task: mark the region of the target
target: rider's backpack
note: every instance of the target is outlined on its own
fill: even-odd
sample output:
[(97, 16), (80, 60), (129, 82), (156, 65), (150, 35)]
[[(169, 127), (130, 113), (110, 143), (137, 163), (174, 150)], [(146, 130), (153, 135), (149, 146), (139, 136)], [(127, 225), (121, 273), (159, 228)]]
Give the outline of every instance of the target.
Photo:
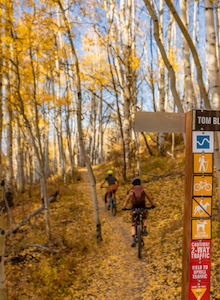
[(145, 204), (145, 194), (143, 189), (142, 186), (138, 185), (137, 185), (135, 186), (134, 186), (132, 190), (133, 190), (132, 201), (131, 201), (133, 205), (141, 205)]

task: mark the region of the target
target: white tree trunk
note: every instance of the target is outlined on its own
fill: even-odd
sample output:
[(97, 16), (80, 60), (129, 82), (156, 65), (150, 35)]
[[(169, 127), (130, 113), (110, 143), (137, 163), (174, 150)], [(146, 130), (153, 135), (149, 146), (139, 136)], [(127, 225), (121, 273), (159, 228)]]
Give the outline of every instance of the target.
[(54, 119), (53, 128), (53, 173), (55, 176), (57, 165), (56, 150), (56, 134), (55, 125), (55, 121)]
[[(158, 81), (159, 87), (159, 92), (158, 111), (160, 112), (164, 112), (165, 110), (165, 76), (164, 63), (161, 55), (159, 51), (158, 55), (159, 71), (159, 83)], [(163, 13), (164, 5), (163, 0), (160, 0), (159, 3), (159, 15), (160, 13), (159, 20), (159, 37), (161, 41), (162, 44), (163, 42)], [(160, 132), (159, 134), (158, 132), (158, 143), (159, 145), (158, 150), (160, 151), (163, 149), (159, 146), (164, 146), (165, 137), (164, 133)]]
[(7, 147), (6, 166), (6, 193), (10, 193), (12, 196), (13, 192), (13, 172), (12, 153), (12, 111), (10, 106), (7, 102), (6, 107), (6, 122), (7, 140)]
[(103, 103), (102, 94), (102, 87), (100, 90), (100, 94), (99, 111), (99, 141), (98, 158), (99, 159), (98, 163), (102, 163), (103, 159), (103, 129), (102, 112)]
[[(204, 86), (202, 74), (202, 69), (201, 64), (199, 59), (198, 54), (195, 47), (187, 30), (183, 24), (175, 9), (175, 8), (172, 3), (171, 0), (165, 0), (165, 1), (178, 25), (188, 44), (190, 49), (196, 66), (197, 72), (197, 79), (202, 97), (203, 97), (206, 108), (209, 109), (211, 108), (210, 102)], [(145, 0), (143, 1), (147, 1), (149, 0)]]
[[(220, 110), (220, 86), (219, 71), (217, 57), (216, 52), (215, 33), (214, 20), (213, 7), (213, 3), (208, 0), (204, 0), (205, 13), (206, 33), (206, 49), (208, 57), (208, 67), (210, 79), (210, 85), (212, 98), (213, 110)], [(220, 134), (216, 132), (215, 147), (215, 160), (218, 179), (218, 187), (220, 187), (220, 157), (219, 148)], [(220, 189), (218, 193), (219, 207), (219, 215), (220, 213)]]
[(220, 69), (220, 9), (219, 0), (215, 0), (215, 4), (216, 20), (217, 36), (216, 42), (217, 50), (218, 65)]
[[(3, 214), (1, 210), (0, 215), (0, 299), (3, 300), (7, 300), (5, 285), (5, 270), (4, 263), (5, 245), (5, 229), (6, 231), (5, 224), (5, 219)], [(3, 197), (1, 197), (1, 202), (3, 199)]]
[(2, 42), (1, 38), (2, 32), (0, 32), (0, 201), (3, 205), (0, 205), (0, 299), (3, 300), (7, 300), (7, 298), (5, 286), (5, 270), (4, 265), (5, 245), (5, 229), (6, 231), (5, 224), (5, 220), (2, 209), (2, 206), (4, 206), (3, 192), (3, 186), (1, 185), (2, 181), (2, 69), (3, 65), (2, 50)]
[(217, 57), (216, 53), (215, 30), (214, 23), (213, 4), (212, 2), (208, 0), (204, 0), (205, 13), (206, 33), (206, 51), (208, 56), (208, 60), (207, 60), (210, 79), (210, 86), (211, 90), (212, 98), (213, 109), (219, 109), (220, 107), (220, 86), (219, 73)]
[[(188, 44), (183, 35), (182, 36), (182, 41), (183, 61), (184, 65), (185, 81), (186, 101), (187, 109), (188, 111), (192, 109), (193, 107), (193, 103), (197, 102), (195, 100), (195, 99), (192, 81), (191, 71), (190, 62), (190, 57), (189, 48)], [(186, 8), (186, 0), (180, 0), (180, 15), (184, 26), (188, 29), (187, 19)]]
[(160, 51), (161, 55), (168, 70), (170, 79), (170, 84), (173, 96), (179, 112), (183, 112), (182, 104), (176, 89), (176, 82), (175, 73), (172, 66), (169, 61), (168, 59), (164, 48), (159, 37), (159, 33), (158, 20), (151, 5), (149, 0), (144, 0), (146, 6), (148, 10), (149, 14), (152, 19), (154, 23), (154, 35), (155, 39)]
[(60, 0), (57, 0), (57, 4), (58, 3), (62, 13), (65, 25), (69, 40), (73, 57), (74, 57), (75, 62), (76, 74), (76, 78), (77, 100), (77, 121), (79, 137), (80, 150), (87, 168), (89, 176), (92, 189), (93, 205), (94, 209), (95, 221), (96, 225), (97, 241), (101, 241), (102, 240), (101, 231), (101, 225), (99, 217), (98, 206), (97, 195), (95, 178), (88, 157), (86, 156), (84, 147), (82, 129), (82, 123), (81, 125), (82, 119), (81, 115), (82, 111), (81, 104), (82, 99), (81, 86), (80, 72), (78, 59), (72, 39), (72, 35), (70, 29), (70, 25), (65, 15), (65, 12), (63, 8), (62, 4)]
[(20, 131), (19, 120), (17, 120), (17, 138), (18, 156), (18, 176), (19, 180), (18, 180), (20, 192), (23, 193), (24, 193), (24, 182), (23, 161), (23, 149), (21, 141)]

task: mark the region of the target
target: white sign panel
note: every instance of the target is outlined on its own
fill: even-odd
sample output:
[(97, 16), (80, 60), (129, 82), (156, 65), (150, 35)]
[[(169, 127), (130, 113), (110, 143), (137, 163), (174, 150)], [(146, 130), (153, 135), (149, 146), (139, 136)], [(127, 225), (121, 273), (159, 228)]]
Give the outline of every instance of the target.
[(213, 153), (214, 151), (214, 132), (212, 131), (193, 131), (193, 153)]

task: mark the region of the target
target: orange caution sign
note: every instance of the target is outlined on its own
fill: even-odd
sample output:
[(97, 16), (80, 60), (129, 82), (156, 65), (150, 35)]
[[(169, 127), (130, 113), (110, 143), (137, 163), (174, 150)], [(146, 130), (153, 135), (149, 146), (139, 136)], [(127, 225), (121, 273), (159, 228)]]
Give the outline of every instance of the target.
[(212, 196), (212, 187), (213, 177), (211, 176), (199, 176), (195, 175), (193, 181), (193, 196)]
[(207, 283), (201, 284), (202, 283), (194, 284), (189, 284), (189, 300), (208, 300), (210, 299), (209, 294), (210, 288), (210, 284), (206, 282)]
[(204, 197), (193, 197), (192, 202), (192, 217), (195, 218), (206, 218), (211, 217), (212, 209), (212, 199), (211, 197), (207, 197), (203, 198)]
[(209, 239), (211, 239), (211, 219), (206, 219), (202, 220), (192, 220), (192, 240)]
[(202, 173), (206, 174), (209, 173), (213, 173), (213, 154), (209, 153), (195, 153), (194, 156), (194, 173)]
[(203, 296), (207, 289), (208, 288), (198, 288), (196, 289), (192, 289), (192, 291), (195, 296), (197, 300), (201, 300)]

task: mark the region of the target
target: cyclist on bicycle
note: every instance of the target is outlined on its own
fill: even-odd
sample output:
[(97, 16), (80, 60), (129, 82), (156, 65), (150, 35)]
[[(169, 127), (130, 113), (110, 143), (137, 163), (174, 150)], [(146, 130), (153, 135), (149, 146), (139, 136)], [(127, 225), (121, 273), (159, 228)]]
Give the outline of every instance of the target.
[(108, 170), (107, 173), (108, 176), (105, 178), (101, 184), (101, 189), (106, 181), (107, 181), (109, 186), (108, 185), (107, 195), (108, 211), (110, 208), (110, 199), (112, 195), (113, 194), (114, 194), (114, 198), (115, 198), (117, 189), (118, 189), (119, 185), (119, 181), (113, 176), (112, 177), (113, 172), (112, 170)]
[(129, 199), (131, 198), (132, 208), (131, 217), (132, 215), (132, 227), (131, 231), (132, 235), (132, 242), (131, 247), (135, 247), (136, 243), (135, 237), (136, 233), (137, 219), (137, 215), (141, 213), (142, 214), (144, 229), (143, 235), (146, 236), (148, 235), (147, 228), (146, 230), (147, 224), (147, 213), (148, 213), (147, 209), (145, 205), (145, 198), (146, 196), (153, 209), (155, 205), (153, 201), (147, 191), (141, 185), (141, 180), (138, 178), (133, 178), (131, 182), (133, 184), (133, 188), (129, 191), (127, 195), (123, 205), (123, 209), (125, 208), (127, 204)]

